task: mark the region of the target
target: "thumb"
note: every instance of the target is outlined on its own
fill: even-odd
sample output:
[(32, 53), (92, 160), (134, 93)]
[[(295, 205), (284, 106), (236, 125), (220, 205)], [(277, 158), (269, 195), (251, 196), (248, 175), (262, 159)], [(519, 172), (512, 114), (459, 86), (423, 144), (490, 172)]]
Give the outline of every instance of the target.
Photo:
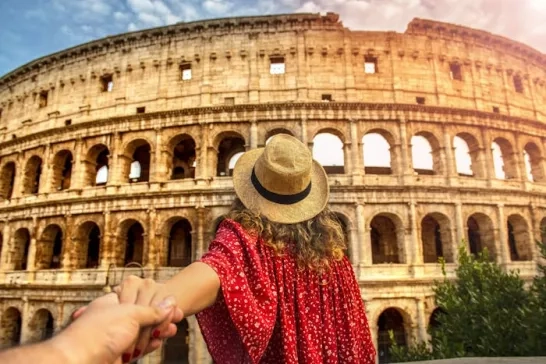
[(156, 325), (164, 321), (175, 305), (175, 301), (174, 297), (167, 297), (167, 298), (154, 307), (148, 306), (131, 305), (129, 315), (135, 319), (139, 324), (141, 326), (147, 326)]

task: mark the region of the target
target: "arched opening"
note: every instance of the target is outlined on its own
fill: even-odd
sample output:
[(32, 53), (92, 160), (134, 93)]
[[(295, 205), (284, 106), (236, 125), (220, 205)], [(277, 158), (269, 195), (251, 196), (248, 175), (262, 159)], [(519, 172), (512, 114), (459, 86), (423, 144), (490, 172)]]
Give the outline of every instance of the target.
[(168, 249), (167, 264), (171, 267), (184, 267), (190, 265), (192, 258), (192, 243), (191, 226), (188, 220), (184, 219), (180, 219), (171, 226), (168, 243)]
[(13, 194), (14, 186), (16, 171), (16, 167), (14, 162), (8, 162), (3, 166), (0, 179), (0, 198), (10, 200)]
[(496, 258), (495, 237), (492, 221), (487, 215), (480, 213), (475, 213), (467, 219), (467, 233), (470, 252), (475, 255), (479, 254), (485, 249), (487, 249), (490, 259), (493, 260)]
[(495, 171), (495, 177), (498, 179), (512, 179), (517, 178), (517, 164), (512, 146), (506, 139), (502, 138), (496, 138), (492, 143), (491, 147), (492, 149), (493, 163)]
[(37, 244), (36, 248), (35, 263), (36, 269), (57, 269), (61, 267), (61, 263), (63, 243), (63, 234), (61, 228), (57, 225), (49, 225), (42, 234)]
[(341, 174), (345, 173), (344, 164), (344, 145), (341, 139), (337, 136), (330, 133), (324, 132), (316, 135), (313, 141), (313, 158), (322, 165), (327, 174)]
[(270, 131), (266, 134), (265, 143), (266, 146), (270, 141), (273, 136), (280, 134), (287, 134), (293, 136), (293, 133), (290, 131), (286, 129), (282, 128), (277, 128)]
[(142, 265), (143, 263), (144, 234), (144, 230), (142, 226), (139, 222), (134, 221), (128, 228), (125, 237), (125, 252), (124, 265), (131, 263), (137, 263)]
[(53, 162), (52, 182), (51, 180), (53, 190), (65, 190), (70, 188), (72, 172), (73, 157), (71, 152), (67, 150), (62, 150), (55, 155)]
[(442, 161), (441, 162), (440, 147), (438, 141), (431, 133), (425, 132), (414, 135), (411, 140), (412, 162), (414, 172), (420, 175), (433, 175), (442, 173), (441, 169)]
[(442, 308), (438, 307), (432, 313), (430, 317), (428, 327), (428, 331), (431, 336), (433, 336), (435, 331), (440, 327), (441, 323), (440, 323), (442, 315), (446, 315), (447, 314)]
[(0, 332), (0, 348), (4, 349), (7, 348), (19, 345), (21, 338), (22, 319), (21, 312), (16, 308), (10, 306), (3, 314), (1, 319)]
[(186, 318), (179, 323), (177, 325), (177, 332), (175, 336), (166, 340), (164, 345), (163, 358), (162, 363), (167, 364), (189, 364), (189, 327)]
[(459, 133), (454, 137), (453, 142), (456, 166), (456, 169), (459, 176), (471, 176), (483, 178), (483, 172), (481, 167), (480, 169), (480, 155), (481, 153), (479, 144), (476, 138), (472, 135), (468, 133)]
[(54, 333), (55, 328), (55, 324), (53, 316), (49, 310), (45, 309), (39, 309), (34, 315), (29, 325), (32, 330), (32, 337), (31, 342), (37, 342), (46, 340), (52, 337)]
[(104, 185), (108, 182), (109, 174), (109, 150), (104, 144), (99, 144), (92, 147), (88, 152), (84, 161), (85, 175), (84, 186), (99, 186)]
[(32, 156), (28, 161), (26, 165), (25, 170), (23, 188), (23, 194), (37, 194), (39, 191), (39, 187), (42, 170), (42, 159), (37, 156)]
[(150, 155), (151, 149), (149, 144), (144, 139), (138, 139), (129, 143), (126, 148), (124, 154), (125, 158), (123, 159), (122, 166), (123, 170), (128, 182), (132, 183), (149, 181), (150, 169)]
[(439, 258), (443, 258), (448, 263), (453, 263), (453, 254), (451, 246), (451, 233), (449, 219), (444, 215), (437, 213), (425, 215), (421, 222), (421, 239), (423, 246), (423, 259), (424, 263), (438, 263)]
[(218, 147), (217, 164), (217, 176), (230, 176), (232, 172), (232, 167), (230, 170), (230, 165), (233, 167), (236, 161), (232, 160), (234, 156), (245, 151), (245, 141), (240, 135), (236, 134), (230, 134), (224, 137), (220, 142)]
[(14, 270), (26, 270), (27, 268), (28, 257), (30, 246), (30, 234), (27, 228), (21, 228), (16, 231), (13, 238), (13, 250), (12, 254), (13, 258)]
[(365, 174), (384, 175), (389, 175), (393, 173), (393, 156), (391, 153), (391, 145), (387, 139), (382, 133), (376, 132), (371, 132), (363, 136), (362, 140), (363, 148), (363, 157), (365, 172)]
[(508, 243), (509, 244), (510, 256), (512, 261), (527, 261), (532, 260), (531, 247), (531, 241), (527, 223), (523, 217), (519, 215), (510, 215), (507, 221)]
[(545, 177), (544, 170), (542, 162), (542, 158), (540, 150), (535, 143), (530, 142), (526, 144), (523, 152), (527, 178), (529, 181), (540, 182), (545, 182)]
[(195, 178), (196, 158), (196, 144), (192, 137), (186, 134), (177, 136), (171, 140), (170, 145), (172, 152), (172, 157), (171, 164), (169, 167), (171, 171), (171, 179), (174, 180), (188, 178)]
[(402, 315), (396, 308), (389, 308), (382, 312), (378, 319), (378, 349), (379, 363), (387, 363), (391, 362), (391, 359), (389, 351), (391, 344), (389, 333), (391, 330), (394, 335), (394, 339), (398, 346), (406, 346), (406, 333), (404, 320)]
[(370, 226), (370, 232), (372, 248), (372, 263), (376, 264), (393, 263), (397, 264), (402, 263), (402, 253), (400, 247), (400, 240), (404, 238), (399, 235), (399, 231), (400, 223), (395, 216), (384, 214), (376, 215), (371, 221)]
[(88, 221), (79, 226), (74, 243), (76, 247), (75, 255), (77, 260), (76, 269), (93, 268), (98, 268), (100, 263), (100, 241), (101, 237), (100, 230), (97, 224), (91, 221)]

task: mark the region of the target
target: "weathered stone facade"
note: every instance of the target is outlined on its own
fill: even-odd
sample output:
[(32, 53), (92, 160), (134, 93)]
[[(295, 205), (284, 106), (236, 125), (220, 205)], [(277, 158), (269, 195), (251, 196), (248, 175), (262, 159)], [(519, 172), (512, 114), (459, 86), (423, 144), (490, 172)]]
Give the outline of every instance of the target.
[[(287, 131), (314, 148), (314, 138), (323, 132), (335, 135), (340, 142), (344, 166), (327, 166), (331, 183), (331, 205), (346, 226), (350, 255), (361, 286), (374, 338), (383, 349), (386, 329), (394, 328), (400, 342), (424, 339), (435, 308), (430, 284), (442, 276), (436, 260), (442, 255), (452, 276), (459, 243), (465, 238), (472, 252), (487, 247), (496, 260), (508, 269), (519, 269), (525, 278), (533, 277), (538, 253), (532, 240), (541, 238), (540, 230), (546, 223), (546, 131), (546, 56), (526, 46), (482, 31), (419, 19), (412, 20), (405, 33), (351, 31), (343, 27), (336, 15), (297, 14), (293, 15), (225, 19), (181, 24), (105, 38), (38, 59), (0, 78), (0, 211), (0, 290), (1, 346), (38, 340), (66, 325), (72, 312), (130, 273), (163, 280), (203, 254), (221, 218), (234, 198), (230, 176), (230, 161), (238, 152), (263, 146), (270, 135)], [(187, 355), (192, 363), (210, 362), (194, 318), (187, 319), (177, 341), (168, 342), (164, 355)], [(388, 144), (389, 166), (367, 164), (366, 146), (366, 135), (377, 134)], [(412, 139), (421, 135), (430, 145), (433, 168), (424, 171), (412, 165)], [(471, 172), (460, 172), (453, 140), (457, 136), (466, 142)], [(497, 179), (491, 145), (495, 141), (503, 158), (504, 179)], [(144, 362), (158, 362), (163, 353), (156, 353)]]

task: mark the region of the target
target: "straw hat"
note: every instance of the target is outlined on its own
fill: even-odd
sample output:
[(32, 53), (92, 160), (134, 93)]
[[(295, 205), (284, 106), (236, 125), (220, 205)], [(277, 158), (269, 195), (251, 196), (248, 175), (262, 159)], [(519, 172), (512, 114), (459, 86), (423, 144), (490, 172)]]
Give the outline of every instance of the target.
[(296, 138), (286, 134), (280, 134), (273, 136), (265, 148), (253, 149), (243, 154), (235, 165), (233, 173), (233, 181), (235, 192), (246, 208), (259, 212), (270, 220), (275, 222), (288, 224), (301, 222), (313, 218), (325, 208), (329, 198), (329, 187), (326, 173), (320, 164), (314, 160), (308, 148)]

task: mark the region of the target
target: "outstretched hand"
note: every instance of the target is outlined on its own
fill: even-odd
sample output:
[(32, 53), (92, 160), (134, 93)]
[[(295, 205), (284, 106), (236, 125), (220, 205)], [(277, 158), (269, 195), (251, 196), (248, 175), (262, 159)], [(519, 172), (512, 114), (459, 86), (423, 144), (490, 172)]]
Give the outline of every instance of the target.
[[(127, 352), (128, 348), (132, 347), (140, 332), (147, 327), (156, 327), (163, 324), (167, 327), (163, 333), (163, 337), (170, 337), (176, 335), (176, 326), (171, 323), (173, 316), (181, 317), (181, 313), (175, 314), (174, 299), (169, 297), (153, 305), (143, 305), (127, 304), (120, 302), (116, 294), (110, 293), (93, 301), (87, 306), (77, 311), (73, 316), (77, 319), (58, 335), (51, 340), (51, 344), (66, 356), (66, 363), (115, 363), (128, 362), (126, 357), (122, 358), (122, 354)], [(143, 351), (147, 353), (157, 349), (161, 346), (162, 341), (160, 337), (149, 340)]]

